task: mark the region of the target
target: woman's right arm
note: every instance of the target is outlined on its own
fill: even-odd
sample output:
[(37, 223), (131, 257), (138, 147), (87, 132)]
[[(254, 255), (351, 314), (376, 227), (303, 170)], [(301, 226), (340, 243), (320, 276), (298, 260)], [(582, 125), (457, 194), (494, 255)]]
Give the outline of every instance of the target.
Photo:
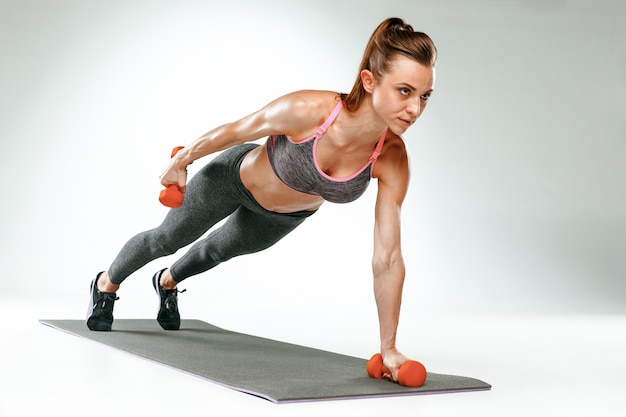
[(177, 153), (173, 161), (175, 165), (185, 167), (196, 160), (208, 155), (221, 151), (236, 145), (255, 140), (267, 135), (271, 134), (271, 122), (268, 117), (272, 104), (271, 102), (269, 105), (260, 110), (237, 121), (220, 126), (204, 134)]
[(261, 109), (237, 121), (220, 126), (206, 133), (182, 149), (170, 160), (169, 164), (161, 175), (161, 184), (165, 186), (176, 184), (184, 194), (187, 177), (187, 166), (203, 157), (229, 148), (233, 146), (275, 134), (291, 134), (295, 131), (306, 129), (308, 124), (314, 124), (315, 117), (311, 117), (312, 106), (316, 106), (318, 101), (314, 97), (320, 95), (313, 92), (306, 92), (302, 91), (288, 94), (277, 99), (268, 104)]

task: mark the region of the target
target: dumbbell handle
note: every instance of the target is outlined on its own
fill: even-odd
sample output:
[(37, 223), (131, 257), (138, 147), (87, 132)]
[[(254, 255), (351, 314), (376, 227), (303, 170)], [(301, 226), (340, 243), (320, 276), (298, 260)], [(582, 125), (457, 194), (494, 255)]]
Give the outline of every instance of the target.
[[(161, 191), (159, 197), (159, 201), (165, 206), (173, 208), (177, 208), (181, 206), (183, 202), (184, 197), (178, 186), (174, 184), (169, 184), (165, 189)], [(183, 146), (178, 146), (172, 149), (171, 155), (172, 159), (176, 154), (177, 152), (184, 148)]]
[[(422, 386), (426, 378), (426, 368), (419, 362), (410, 360), (403, 363), (398, 370), (398, 384), (409, 387), (418, 387)], [(366, 369), (369, 376), (373, 378), (380, 379), (386, 378), (384, 374), (391, 375), (390, 371), (383, 363), (382, 355), (379, 352), (371, 357), (367, 364)]]

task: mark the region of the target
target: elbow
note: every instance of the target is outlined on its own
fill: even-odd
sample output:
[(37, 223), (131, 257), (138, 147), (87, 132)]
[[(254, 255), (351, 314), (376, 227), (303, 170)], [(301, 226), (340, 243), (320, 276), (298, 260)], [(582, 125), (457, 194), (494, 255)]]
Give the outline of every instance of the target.
[(395, 250), (382, 252), (380, 251), (375, 252), (372, 261), (372, 268), (375, 276), (380, 276), (391, 273), (396, 273), (400, 272), (403, 276), (405, 269), (404, 261), (400, 250)]

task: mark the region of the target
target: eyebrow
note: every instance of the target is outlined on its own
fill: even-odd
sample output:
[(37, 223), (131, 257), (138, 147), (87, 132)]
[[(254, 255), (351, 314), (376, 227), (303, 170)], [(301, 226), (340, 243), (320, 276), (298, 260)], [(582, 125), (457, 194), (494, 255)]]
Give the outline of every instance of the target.
[[(409, 88), (414, 91), (418, 91), (415, 87), (408, 83), (404, 82), (400, 82), (399, 84), (398, 82), (398, 86), (404, 86)], [(421, 93), (421, 95), (429, 94), (433, 93), (434, 89), (431, 88), (431, 89)]]

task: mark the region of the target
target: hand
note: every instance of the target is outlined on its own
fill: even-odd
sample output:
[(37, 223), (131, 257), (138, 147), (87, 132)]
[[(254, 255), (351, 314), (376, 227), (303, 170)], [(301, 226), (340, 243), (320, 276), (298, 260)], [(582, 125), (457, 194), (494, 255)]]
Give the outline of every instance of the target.
[(390, 371), (390, 374), (384, 373), (382, 378), (389, 379), (394, 381), (398, 381), (398, 372), (401, 365), (408, 360), (408, 358), (395, 349), (390, 350), (386, 350), (381, 353), (383, 359), (383, 363), (386, 368)]
[(173, 158), (169, 165), (165, 169), (160, 176), (160, 181), (163, 186), (166, 187), (170, 185), (174, 185), (178, 186), (179, 190), (184, 194), (186, 190), (187, 175), (187, 171), (186, 167), (181, 169), (178, 163), (177, 165), (177, 159)]

